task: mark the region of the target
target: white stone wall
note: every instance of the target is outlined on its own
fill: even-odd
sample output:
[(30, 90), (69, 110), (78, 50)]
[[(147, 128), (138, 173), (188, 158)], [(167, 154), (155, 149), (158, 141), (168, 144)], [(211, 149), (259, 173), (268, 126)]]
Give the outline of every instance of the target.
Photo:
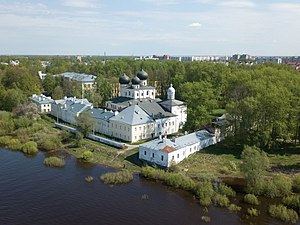
[(154, 149), (146, 148), (142, 146), (140, 146), (139, 151), (139, 158), (149, 162), (151, 163), (155, 163), (156, 164), (164, 167), (168, 167), (168, 154), (165, 152), (159, 151)]
[(182, 126), (186, 123), (187, 117), (187, 109), (186, 105), (182, 105), (180, 106), (175, 106), (171, 107), (171, 113), (175, 114), (176, 116), (177, 114), (178, 124), (178, 129), (182, 128)]
[(161, 133), (162, 135), (169, 134), (170, 134), (178, 132), (178, 121), (175, 119), (178, 117), (168, 117), (170, 118), (156, 119), (155, 128), (155, 136), (158, 137)]
[(41, 113), (50, 113), (51, 111), (51, 103), (47, 103), (49, 104), (37, 104), (39, 105), (39, 109)]

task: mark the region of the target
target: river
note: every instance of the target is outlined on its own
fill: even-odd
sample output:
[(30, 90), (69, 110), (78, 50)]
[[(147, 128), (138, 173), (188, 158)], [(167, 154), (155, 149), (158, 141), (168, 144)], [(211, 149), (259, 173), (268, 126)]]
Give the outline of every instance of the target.
[[(95, 165), (82, 163), (72, 156), (66, 157), (66, 166), (62, 168), (47, 168), (43, 163), (45, 156), (41, 151), (36, 157), (26, 157), (23, 153), (10, 151), (0, 148), (0, 225), (77, 225), (86, 224), (125, 225), (148, 224), (179, 225), (208, 224), (201, 220), (202, 215), (211, 216), (211, 224), (247, 224), (251, 222), (255, 224), (284, 224), (279, 221), (273, 219), (266, 215), (255, 218), (248, 218), (242, 213), (231, 213), (225, 209), (210, 206), (207, 213), (189, 193), (173, 190), (163, 185), (145, 180), (136, 175), (130, 184), (115, 186), (105, 185), (98, 179), (100, 175), (113, 169)], [(84, 178), (90, 175), (96, 179), (91, 183), (87, 183)], [(142, 194), (148, 194), (149, 200), (142, 200)]]

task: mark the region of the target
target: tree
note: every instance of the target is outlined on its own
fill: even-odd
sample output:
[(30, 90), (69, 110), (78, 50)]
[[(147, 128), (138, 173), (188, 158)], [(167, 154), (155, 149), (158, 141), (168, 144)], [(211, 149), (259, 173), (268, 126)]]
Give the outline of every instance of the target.
[(92, 132), (94, 128), (95, 121), (90, 112), (86, 111), (84, 112), (82, 112), (77, 118), (77, 125), (79, 130), (84, 136)]
[(247, 185), (247, 191), (256, 194), (260, 194), (262, 190), (263, 186), (262, 185), (262, 177), (264, 173), (269, 167), (269, 160), (265, 152), (261, 151), (259, 148), (255, 147), (245, 146), (243, 151), (241, 155), (242, 162), (241, 166), (241, 170), (243, 173), (245, 177)]
[(50, 94), (48, 95), (52, 95), (54, 91), (54, 90), (57, 85), (55, 78), (51, 75), (47, 74), (44, 80), (43, 79), (43, 84), (44, 90), (45, 90)]
[(52, 95), (53, 99), (57, 100), (58, 99), (62, 99), (64, 96), (63, 89), (59, 86), (55, 87), (55, 88)]

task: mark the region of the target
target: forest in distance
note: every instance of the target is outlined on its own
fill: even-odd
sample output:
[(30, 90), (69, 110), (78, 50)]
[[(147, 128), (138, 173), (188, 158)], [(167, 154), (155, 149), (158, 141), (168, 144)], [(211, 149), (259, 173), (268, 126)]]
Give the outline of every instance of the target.
[[(168, 86), (172, 83), (176, 90), (176, 98), (185, 101), (188, 107), (188, 120), (183, 130), (194, 131), (210, 123), (213, 117), (220, 112), (226, 112), (228, 123), (231, 127), (227, 131), (227, 140), (231, 143), (243, 145), (254, 145), (266, 150), (279, 147), (283, 144), (298, 144), (300, 140), (300, 73), (285, 65), (268, 63), (255, 65), (239, 65), (233, 62), (228, 65), (221, 63), (195, 62), (161, 61), (137, 61), (127, 58), (104, 60), (100, 58), (86, 57), (80, 63), (75, 57), (49, 56), (31, 56), (18, 58), (21, 63), (17, 66), (0, 64), (0, 110), (12, 111), (19, 105), (28, 102), (29, 96), (47, 91), (55, 100), (66, 96), (76, 96), (81, 97), (80, 87), (74, 82), (64, 81), (51, 75), (66, 72), (74, 72), (90, 74), (97, 76), (96, 90), (84, 93), (84, 97), (88, 98), (95, 106), (103, 106), (106, 100), (110, 99), (112, 95), (112, 85), (117, 85), (119, 76), (125, 73), (132, 78), (139, 70), (144, 69), (149, 75), (149, 83), (153, 85), (157, 81), (161, 99), (165, 98)], [(38, 70), (48, 74), (42, 82), (38, 76)], [(9, 61), (11, 57), (1, 56), (0, 61), (4, 62)], [(40, 61), (47, 61), (49, 65), (44, 69)]]

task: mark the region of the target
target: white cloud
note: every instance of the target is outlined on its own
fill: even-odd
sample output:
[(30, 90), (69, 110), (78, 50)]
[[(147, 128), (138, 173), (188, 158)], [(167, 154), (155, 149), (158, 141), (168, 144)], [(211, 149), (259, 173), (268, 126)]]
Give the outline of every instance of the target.
[(93, 8), (97, 7), (97, 5), (95, 1), (93, 0), (63, 0), (63, 5), (70, 7), (81, 8)]
[(228, 7), (243, 8), (253, 8), (257, 5), (254, 2), (250, 1), (240, 1), (235, 0), (231, 1), (222, 1), (224, 2), (217, 4), (220, 6)]
[(271, 4), (270, 7), (271, 10), (282, 11), (286, 11), (295, 12), (295, 11), (299, 12), (300, 10), (300, 4), (298, 3), (273, 3), (275, 4)]
[(188, 25), (190, 27), (197, 28), (201, 28), (202, 26), (202, 24), (198, 22), (194, 22)]
[(152, 3), (159, 6), (164, 5), (175, 5), (179, 3), (178, 0), (142, 0), (145, 2)]

